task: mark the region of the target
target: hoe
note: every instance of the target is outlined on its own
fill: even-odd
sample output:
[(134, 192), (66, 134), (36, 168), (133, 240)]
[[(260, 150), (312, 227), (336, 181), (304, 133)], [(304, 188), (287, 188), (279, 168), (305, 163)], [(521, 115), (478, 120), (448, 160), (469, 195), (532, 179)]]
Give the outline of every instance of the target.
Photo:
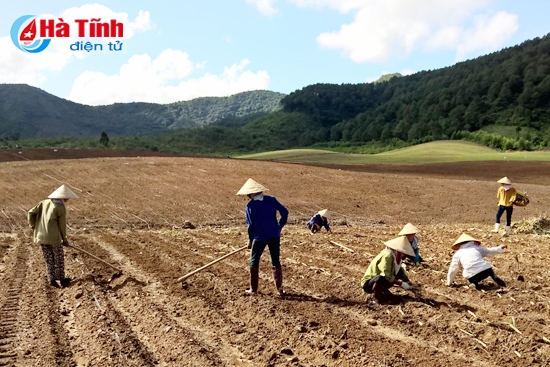
[(71, 244), (69, 244), (68, 247), (72, 248), (87, 255), (104, 264), (116, 270), (117, 272), (112, 275), (109, 281), (111, 281), (116, 278), (121, 276), (122, 274), (122, 270), (92, 254), (78, 247)]

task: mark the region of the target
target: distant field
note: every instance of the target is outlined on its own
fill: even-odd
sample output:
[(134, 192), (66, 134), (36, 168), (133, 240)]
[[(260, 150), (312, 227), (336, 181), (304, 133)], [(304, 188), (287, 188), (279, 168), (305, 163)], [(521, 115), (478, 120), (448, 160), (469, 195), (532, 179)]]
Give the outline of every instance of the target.
[(526, 152), (500, 152), (471, 142), (461, 141), (437, 141), (377, 154), (348, 154), (316, 149), (298, 149), (275, 151), (239, 156), (235, 158), (247, 159), (268, 160), (286, 162), (332, 164), (393, 164), (416, 163), (434, 163), (480, 161), (550, 161), (550, 152), (546, 151)]

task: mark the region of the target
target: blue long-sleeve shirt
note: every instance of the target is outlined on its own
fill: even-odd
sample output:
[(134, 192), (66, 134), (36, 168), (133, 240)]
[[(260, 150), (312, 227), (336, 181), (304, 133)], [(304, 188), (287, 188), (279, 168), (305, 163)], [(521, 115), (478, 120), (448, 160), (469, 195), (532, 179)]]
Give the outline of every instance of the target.
[[(288, 216), (288, 210), (273, 197), (264, 195), (262, 200), (250, 200), (246, 207), (246, 218), (248, 226), (248, 230), (249, 240), (254, 241), (263, 241), (280, 237), (280, 231), (287, 222)], [(280, 215), (280, 220), (277, 222), (277, 211)]]
[(330, 231), (330, 227), (328, 221), (329, 220), (323, 220), (321, 215), (318, 213), (316, 213), (310, 220), (308, 223), (309, 224), (318, 224), (319, 226), (323, 226), (328, 231)]

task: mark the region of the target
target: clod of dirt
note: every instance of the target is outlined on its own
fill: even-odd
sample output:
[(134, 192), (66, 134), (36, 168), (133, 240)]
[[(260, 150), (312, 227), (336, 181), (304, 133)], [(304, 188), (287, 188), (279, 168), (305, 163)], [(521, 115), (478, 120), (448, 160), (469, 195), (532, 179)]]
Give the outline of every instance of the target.
[(317, 327), (321, 324), (315, 321), (310, 321), (309, 324), (310, 327)]
[(295, 354), (294, 353), (290, 348), (285, 348), (281, 350), (281, 353), (287, 355), (291, 356)]
[(295, 329), (297, 331), (300, 333), (304, 333), (307, 332), (307, 328), (305, 326), (301, 325), (302, 326), (296, 326)]
[(332, 358), (334, 359), (338, 359), (340, 355), (340, 351), (339, 350), (335, 350), (332, 354)]
[(376, 326), (378, 324), (376, 320), (372, 319), (369, 319), (365, 320), (368, 325), (372, 326)]
[(182, 223), (182, 228), (185, 229), (194, 229), (197, 227), (194, 225), (189, 221), (184, 221), (183, 225)]
[(517, 278), (518, 281), (524, 282), (524, 279), (523, 275), (519, 275)]

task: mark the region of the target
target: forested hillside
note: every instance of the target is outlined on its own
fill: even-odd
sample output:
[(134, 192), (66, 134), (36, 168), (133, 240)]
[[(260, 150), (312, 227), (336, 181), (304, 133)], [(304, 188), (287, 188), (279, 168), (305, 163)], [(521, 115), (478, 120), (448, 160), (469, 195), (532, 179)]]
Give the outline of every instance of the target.
[(474, 132), (488, 126), (511, 126), (528, 131), (535, 145), (549, 146), (550, 140), (546, 130), (550, 125), (550, 37), (546, 36), (472, 60), (459, 63), (451, 67), (430, 71), (424, 71), (405, 77), (394, 77), (385, 82), (355, 85), (337, 85), (320, 84), (309, 86), (289, 95), (282, 100), (285, 111), (303, 113), (320, 122), (330, 133), (330, 141), (350, 142), (387, 141), (394, 138), (409, 142), (421, 139), (450, 139), (460, 131)]
[[(146, 129), (136, 130), (136, 126), (153, 126), (155, 131), (186, 127), (187, 116), (193, 116), (192, 122), (200, 120), (204, 127), (139, 137), (111, 139), (110, 144), (104, 146), (123, 149), (153, 149), (178, 153), (210, 154), (214, 153), (229, 154), (313, 146), (337, 149), (342, 151), (373, 152), (434, 140), (467, 139), (501, 150), (514, 149), (519, 150), (550, 149), (550, 36), (545, 36), (494, 53), (438, 70), (422, 71), (406, 77), (391, 73), (374, 83), (352, 84), (321, 84), (311, 85), (287, 95), (279, 101), (281, 94), (257, 91), (216, 100), (206, 98), (169, 105), (136, 104), (118, 104), (100, 108), (79, 105), (78, 115), (100, 111), (104, 119), (111, 121), (117, 115), (115, 134), (124, 134), (124, 125), (133, 126), (132, 134), (147, 133)], [(98, 146), (97, 139), (79, 140), (64, 139), (56, 140), (24, 142), (34, 146)], [(0, 102), (0, 120), (4, 111), (12, 111), (12, 121), (25, 117), (20, 108), (16, 114), (7, 102)], [(92, 120), (80, 119), (81, 123), (92, 124)], [(55, 108), (56, 113), (66, 116), (64, 111)]]
[(120, 103), (104, 106), (87, 106), (59, 98), (37, 88), (19, 84), (0, 84), (0, 137), (14, 140), (26, 138), (35, 138), (69, 136), (75, 137), (98, 136), (103, 130), (110, 135), (124, 135), (129, 136), (149, 134), (171, 130), (205, 126), (222, 119), (243, 117), (250, 114), (270, 113), (281, 109), (280, 101), (284, 94), (268, 91), (249, 91), (226, 97), (207, 97), (169, 104), (139, 103)]

